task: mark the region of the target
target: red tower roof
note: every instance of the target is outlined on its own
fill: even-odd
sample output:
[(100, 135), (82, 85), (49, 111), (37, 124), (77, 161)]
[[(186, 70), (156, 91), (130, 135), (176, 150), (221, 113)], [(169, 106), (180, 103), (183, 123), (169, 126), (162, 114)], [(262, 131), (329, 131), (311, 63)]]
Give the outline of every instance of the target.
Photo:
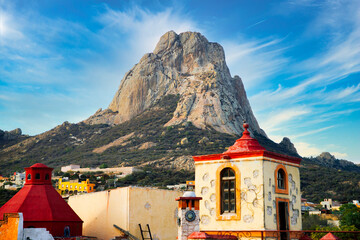
[(342, 240), (331, 233), (329, 231), (329, 233), (325, 235), (325, 236), (320, 239), (321, 240)]
[[(76, 229), (80, 228), (80, 231), (72, 231), (78, 236), (82, 234), (81, 230), (82, 222), (83, 222), (67, 203), (63, 200), (59, 193), (55, 190), (51, 184), (51, 175), (52, 169), (43, 164), (37, 163), (29, 168), (25, 168), (26, 172), (26, 182), (23, 188), (4, 205), (0, 209), (0, 220), (2, 220), (4, 213), (15, 213), (22, 212), (24, 219), (24, 227), (30, 226), (41, 227), (47, 227), (51, 234), (55, 236), (63, 236), (63, 226), (60, 233), (51, 230), (56, 227), (51, 226), (51, 223), (58, 224), (61, 222), (66, 225), (70, 225), (76, 222), (78, 223)], [(44, 226), (34, 223), (45, 222)]]
[(300, 164), (301, 158), (289, 156), (281, 154), (268, 151), (262, 146), (260, 145), (258, 141), (250, 136), (250, 132), (248, 130), (249, 125), (246, 123), (243, 124), (244, 130), (243, 134), (240, 139), (236, 140), (235, 144), (228, 149), (228, 150), (223, 153), (219, 154), (214, 154), (197, 156), (193, 156), (194, 162), (205, 161), (215, 161), (223, 159), (245, 158), (250, 157), (265, 157), (274, 158), (278, 160), (285, 161), (294, 164)]
[(49, 167), (41, 163), (37, 163), (35, 164), (30, 167), (31, 168), (49, 168)]
[(262, 151), (267, 150), (259, 144), (258, 141), (250, 136), (250, 132), (248, 130), (249, 125), (246, 123), (243, 124), (244, 130), (242, 137), (240, 139), (236, 140), (235, 144), (228, 149), (224, 154), (231, 153), (247, 152), (252, 151)]

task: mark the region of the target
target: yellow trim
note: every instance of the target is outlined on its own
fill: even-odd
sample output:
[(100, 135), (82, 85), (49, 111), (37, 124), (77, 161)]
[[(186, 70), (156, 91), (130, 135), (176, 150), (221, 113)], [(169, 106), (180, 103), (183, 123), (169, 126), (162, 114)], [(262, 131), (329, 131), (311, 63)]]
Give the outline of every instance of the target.
[[(216, 220), (240, 220), (241, 218), (241, 213), (240, 215), (241, 207), (241, 203), (240, 192), (241, 186), (240, 184), (241, 174), (238, 168), (233, 164), (229, 162), (222, 164), (217, 170), (216, 173)], [(220, 175), (221, 171), (225, 168), (230, 168), (234, 170), (235, 174), (235, 178), (236, 192), (235, 197), (236, 195), (236, 213), (232, 215), (221, 215), (221, 177)]]

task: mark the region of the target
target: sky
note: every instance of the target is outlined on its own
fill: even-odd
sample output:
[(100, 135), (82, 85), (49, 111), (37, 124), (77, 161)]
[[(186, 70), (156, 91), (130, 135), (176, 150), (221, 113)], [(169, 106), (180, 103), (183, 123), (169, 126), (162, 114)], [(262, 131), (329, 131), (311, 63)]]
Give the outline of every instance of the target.
[(0, 129), (8, 131), (20, 127), (24, 134), (35, 135), (46, 131), (66, 121), (74, 123), (84, 120), (101, 108), (107, 108), (119, 86), (123, 75), (134, 66), (145, 53), (152, 52), (161, 35), (172, 29), (176, 32), (193, 31), (201, 32), (209, 41), (219, 43), (224, 47), (227, 63), (232, 75), (238, 75), (242, 78), (252, 109), (261, 127), (273, 141), (280, 142), (284, 136), (289, 137), (301, 156), (316, 156), (323, 152), (329, 152), (338, 158), (360, 163), (360, 1), (331, 0), (245, 1), (178, 0), (130, 1), (61, 0), (7, 1), (0, 0)]

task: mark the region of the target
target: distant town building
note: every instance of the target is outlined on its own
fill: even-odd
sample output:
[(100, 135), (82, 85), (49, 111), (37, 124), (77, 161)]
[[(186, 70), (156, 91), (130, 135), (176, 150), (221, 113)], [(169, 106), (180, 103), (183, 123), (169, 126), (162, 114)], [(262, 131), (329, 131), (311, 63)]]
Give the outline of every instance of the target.
[(74, 171), (78, 171), (79, 168), (80, 170), (80, 165), (71, 164), (71, 165), (61, 167), (61, 171), (63, 172)]
[(323, 208), (329, 210), (333, 209), (332, 208), (332, 203), (333, 205), (332, 200), (333, 199), (323, 199), (325, 200), (320, 202), (320, 203), (322, 207)]
[(169, 185), (165, 186), (169, 189), (180, 190), (185, 190), (194, 191), (195, 187), (195, 181), (186, 181), (186, 183), (179, 184), (173, 185)]
[(82, 226), (83, 222), (55, 190), (52, 185), (51, 179), (52, 169), (43, 164), (37, 163), (25, 169), (26, 175), (25, 185), (19, 192), (0, 208), (0, 221), (10, 213), (23, 213), (23, 228), (45, 228), (54, 236), (64, 236), (64, 233), (68, 231), (71, 236), (82, 236)]
[(64, 172), (72, 171), (77, 172), (83, 173), (86, 172), (100, 172), (100, 171), (107, 174), (120, 174), (121, 176), (125, 176), (132, 173), (137, 171), (141, 171), (141, 170), (135, 167), (124, 167), (104, 168), (98, 168), (100, 167), (94, 168), (81, 168), (80, 165), (76, 165), (72, 164), (67, 166), (61, 167), (61, 171)]
[(69, 195), (75, 194), (75, 195), (79, 193), (88, 193), (93, 192), (95, 191), (94, 186), (95, 188), (95, 184), (90, 182), (89, 178), (84, 181), (73, 180), (65, 181), (64, 182), (62, 178), (60, 178), (58, 182), (58, 188), (61, 194), (71, 194)]
[(360, 207), (360, 205), (359, 200), (353, 200), (352, 203), (358, 207), (359, 209)]
[(22, 187), (24, 185), (25, 181), (25, 172), (21, 173), (17, 172), (14, 173), (15, 181), (14, 179), (15, 184), (19, 186), (20, 187)]

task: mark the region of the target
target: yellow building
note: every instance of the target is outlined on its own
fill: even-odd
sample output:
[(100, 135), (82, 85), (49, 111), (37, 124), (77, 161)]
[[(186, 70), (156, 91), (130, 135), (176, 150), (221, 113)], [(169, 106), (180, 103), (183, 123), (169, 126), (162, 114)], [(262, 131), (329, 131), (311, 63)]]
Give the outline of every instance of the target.
[(61, 194), (69, 194), (88, 193), (96, 191), (94, 190), (95, 184), (91, 183), (90, 183), (89, 179), (86, 179), (86, 181), (82, 181), (80, 182), (77, 180), (63, 181), (62, 178), (60, 178), (58, 184), (58, 189)]

